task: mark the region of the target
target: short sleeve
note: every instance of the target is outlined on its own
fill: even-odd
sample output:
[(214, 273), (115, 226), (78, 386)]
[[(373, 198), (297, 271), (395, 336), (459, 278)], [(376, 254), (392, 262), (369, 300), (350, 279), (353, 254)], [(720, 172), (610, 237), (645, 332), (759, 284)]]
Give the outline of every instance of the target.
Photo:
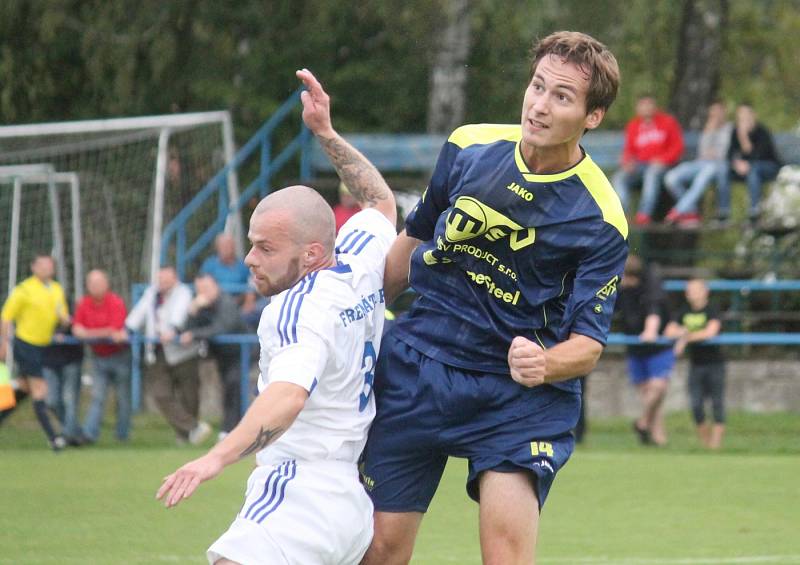
[(562, 325), (559, 329), (559, 341), (566, 340), (572, 332), (587, 336), (605, 345), (617, 296), (617, 286), (622, 276), (628, 251), (627, 243), (618, 230), (606, 222), (594, 243), (594, 247), (589, 251), (578, 266), (572, 292), (566, 307)]
[(390, 247), (396, 236), (395, 226), (382, 213), (372, 208), (366, 208), (352, 216), (341, 228), (337, 237), (335, 249), (337, 255), (349, 255), (361, 257), (368, 264), (375, 264), (377, 268), (380, 264), (380, 271), (383, 272), (383, 263)]
[(11, 321), (15, 320), (19, 312), (19, 310), (23, 300), (23, 293), (19, 287), (15, 287), (3, 306), (1, 315), (3, 321)]
[(407, 235), (425, 241), (433, 239), (436, 224), (441, 213), (449, 207), (451, 180), (457, 157), (462, 150), (459, 146), (448, 140), (441, 150), (433, 173), (428, 186), (417, 204), (407, 216), (405, 224)]
[(321, 378), (329, 358), (330, 342), (325, 336), (334, 336), (334, 323), (330, 311), (321, 301), (319, 294), (315, 294), (319, 272), (310, 275), (278, 298), (263, 315), (258, 331), (262, 358), (260, 363), (261, 379), (264, 385), (274, 382), (290, 382), (310, 391)]

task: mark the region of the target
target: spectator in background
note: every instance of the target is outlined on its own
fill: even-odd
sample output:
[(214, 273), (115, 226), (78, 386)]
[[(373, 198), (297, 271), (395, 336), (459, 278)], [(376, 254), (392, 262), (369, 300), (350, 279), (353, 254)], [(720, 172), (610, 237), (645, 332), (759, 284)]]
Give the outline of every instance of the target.
[[(701, 279), (688, 280), (685, 292), (686, 302), (682, 307), (674, 321), (670, 322), (665, 331), (665, 336), (677, 339), (673, 349), (678, 357), (686, 350), (689, 358), (689, 368), (688, 387), (693, 418), (697, 427), (698, 437), (703, 445), (711, 449), (720, 449), (724, 435), (725, 425), (724, 391), (725, 385), (725, 364), (722, 350), (719, 345), (704, 345), (699, 343), (719, 335), (721, 328), (721, 322), (719, 311), (709, 303), (709, 290), (705, 281)], [(710, 399), (712, 405), (713, 425), (709, 425), (706, 420), (704, 405), (706, 399)]]
[(621, 168), (613, 177), (612, 184), (627, 212), (630, 205), (630, 189), (641, 183), (642, 195), (634, 221), (635, 225), (644, 226), (649, 225), (658, 200), (662, 178), (667, 169), (678, 162), (684, 149), (683, 136), (680, 125), (674, 117), (658, 109), (655, 98), (650, 94), (639, 97), (636, 106), (636, 115), (626, 126), (623, 152), (621, 158)]
[(660, 345), (655, 343), (669, 319), (666, 313), (666, 302), (660, 280), (652, 268), (645, 268), (639, 256), (629, 255), (626, 263), (616, 308), (621, 317), (624, 334), (639, 336), (640, 344), (628, 345), (627, 354), (629, 377), (639, 394), (642, 411), (640, 417), (632, 424), (641, 444), (665, 445), (668, 440), (664, 423), (663, 405), (675, 359), (671, 345)]
[(730, 197), (731, 179), (735, 178), (746, 182), (750, 199), (749, 220), (751, 224), (758, 221), (761, 188), (764, 183), (775, 179), (781, 166), (770, 131), (756, 120), (756, 114), (750, 103), (740, 103), (736, 110), (735, 127), (731, 135), (727, 157), (731, 165), (723, 167), (718, 181), (719, 201), (719, 212), (718, 219), (722, 222), (728, 222), (730, 215)]
[(350, 192), (344, 182), (340, 182), (338, 189), (338, 197), (339, 201), (333, 208), (335, 221), (336, 233), (338, 233), (341, 227), (354, 215), (361, 210), (356, 199)]
[(212, 431), (208, 423), (198, 419), (199, 403), (198, 347), (180, 344), (176, 338), (185, 325), (192, 297), (190, 288), (179, 281), (176, 270), (172, 267), (163, 267), (159, 270), (157, 285), (149, 287), (127, 317), (125, 324), (130, 331), (144, 330), (147, 337), (157, 337), (160, 341), (154, 348), (148, 347), (146, 358), (148, 363), (148, 376), (151, 380), (153, 397), (161, 412), (175, 431), (178, 443), (189, 442), (196, 445), (206, 440)]
[(92, 358), (92, 402), (83, 427), (83, 434), (88, 441), (93, 443), (98, 440), (104, 412), (108, 386), (113, 384), (116, 394), (116, 405), (117, 415), (116, 438), (120, 441), (127, 441), (129, 437), (131, 413), (131, 388), (130, 367), (131, 363), (129, 349), (126, 344), (127, 334), (124, 327), (127, 310), (121, 297), (111, 291), (107, 274), (101, 270), (91, 270), (86, 277), (87, 295), (83, 297), (75, 312), (73, 330), (74, 335), (84, 340), (99, 339), (110, 340), (115, 343), (101, 343), (91, 344)]
[[(189, 307), (189, 315), (185, 330), (180, 336), (180, 342), (185, 345), (189, 345), (196, 341), (207, 341), (218, 335), (244, 333), (246, 329), (240, 316), (236, 302), (231, 296), (221, 291), (215, 279), (207, 274), (201, 274), (195, 280), (195, 290), (196, 294)], [(238, 424), (241, 413), (241, 364), (240, 347), (236, 344), (221, 344), (212, 342), (207, 345), (216, 362), (223, 388), (223, 420), (220, 440)]]
[(668, 213), (665, 219), (667, 223), (675, 223), (681, 227), (696, 227), (701, 219), (698, 210), (698, 203), (711, 182), (718, 178), (723, 167), (728, 167), (727, 154), (731, 137), (732, 125), (727, 119), (725, 105), (720, 101), (714, 101), (709, 107), (706, 121), (700, 137), (696, 159), (684, 162), (667, 172), (663, 182), (676, 200), (676, 204)]
[(53, 343), (44, 348), (42, 360), (43, 372), (48, 387), (47, 402), (48, 408), (55, 414), (61, 426), (64, 439), (68, 445), (79, 446), (85, 443), (79, 424), (79, 414), (81, 383), (81, 372), (83, 357), (83, 344), (67, 344), (63, 343), (65, 337), (71, 337), (72, 332), (69, 325), (60, 325), (53, 337)]
[[(234, 237), (229, 234), (221, 233), (215, 238), (215, 254), (205, 259), (200, 268), (200, 274), (210, 274), (220, 285), (248, 285), (250, 276), (249, 270), (242, 259), (237, 256)], [(242, 313), (247, 315), (254, 310), (256, 299), (255, 293), (251, 288), (242, 293), (240, 302)]]
[[(56, 264), (50, 255), (41, 253), (35, 256), (30, 266), (32, 275), (14, 288), (2, 308), (2, 329), (0, 333), (0, 360), (5, 360), (13, 341), (13, 356), (18, 369), (17, 383), (19, 388), (31, 394), (34, 413), (47, 438), (52, 449), (57, 452), (67, 445), (65, 439), (55, 431), (50, 420), (46, 404), (48, 393), (43, 373), (42, 359), (45, 347), (50, 344), (58, 323), (69, 325), (69, 311), (61, 285), (53, 279)], [(14, 408), (0, 412), (1, 423)]]

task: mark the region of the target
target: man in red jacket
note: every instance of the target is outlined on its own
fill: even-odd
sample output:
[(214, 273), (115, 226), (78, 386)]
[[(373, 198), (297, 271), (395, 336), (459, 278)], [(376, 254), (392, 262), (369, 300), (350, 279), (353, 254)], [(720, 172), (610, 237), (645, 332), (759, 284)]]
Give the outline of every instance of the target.
[(624, 208), (628, 210), (630, 189), (641, 183), (642, 195), (634, 223), (641, 226), (650, 224), (657, 201), (663, 176), (667, 169), (677, 164), (683, 152), (684, 146), (681, 127), (674, 117), (658, 109), (655, 98), (651, 95), (644, 95), (639, 98), (636, 105), (636, 116), (626, 125), (624, 147), (621, 159), (621, 168), (614, 176), (612, 183), (619, 196)]

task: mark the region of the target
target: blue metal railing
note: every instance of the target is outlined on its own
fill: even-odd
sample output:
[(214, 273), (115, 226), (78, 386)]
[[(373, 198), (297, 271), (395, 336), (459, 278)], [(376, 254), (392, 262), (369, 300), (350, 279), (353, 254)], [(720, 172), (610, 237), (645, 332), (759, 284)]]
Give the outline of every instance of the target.
[[(293, 157), (300, 155), (300, 181), (306, 181), (311, 175), (307, 146), (310, 142), (310, 132), (301, 121), (299, 133), (273, 158), (273, 136), (275, 131), (290, 115), (299, 104), (302, 89), (298, 89), (284, 102), (241, 149), (237, 152), (232, 161), (217, 173), (169, 223), (163, 230), (160, 261), (163, 265), (168, 262), (174, 238), (175, 265), (180, 277), (185, 277), (188, 264), (197, 258), (223, 229), (230, 214), (236, 213), (255, 195), (265, 196), (271, 190), (270, 181)], [(231, 173), (238, 171), (258, 152), (259, 172), (255, 179), (242, 191), (235, 202), (231, 202), (227, 184)], [(217, 212), (215, 220), (201, 232), (194, 242), (187, 242), (187, 224), (200, 208), (213, 198), (217, 198)]]

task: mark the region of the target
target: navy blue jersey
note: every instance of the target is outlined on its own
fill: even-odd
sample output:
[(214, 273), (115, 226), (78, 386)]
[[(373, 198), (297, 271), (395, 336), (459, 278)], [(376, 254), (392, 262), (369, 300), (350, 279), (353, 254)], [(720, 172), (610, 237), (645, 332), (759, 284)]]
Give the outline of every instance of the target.
[[(602, 171), (586, 154), (576, 166), (556, 174), (530, 173), (520, 152), (520, 125), (465, 125), (454, 132), (443, 147), (429, 185), (417, 207), (406, 217), (407, 234), (423, 241), (411, 257), (410, 283), (419, 296), (397, 328), (397, 336), (419, 351), (446, 364), (475, 371), (508, 374), (507, 353), (512, 339), (519, 335), (538, 342), (545, 348), (567, 339), (574, 332), (605, 343), (627, 251), (627, 225), (619, 199)], [(579, 391), (579, 382), (572, 380), (554, 385), (565, 390)]]

